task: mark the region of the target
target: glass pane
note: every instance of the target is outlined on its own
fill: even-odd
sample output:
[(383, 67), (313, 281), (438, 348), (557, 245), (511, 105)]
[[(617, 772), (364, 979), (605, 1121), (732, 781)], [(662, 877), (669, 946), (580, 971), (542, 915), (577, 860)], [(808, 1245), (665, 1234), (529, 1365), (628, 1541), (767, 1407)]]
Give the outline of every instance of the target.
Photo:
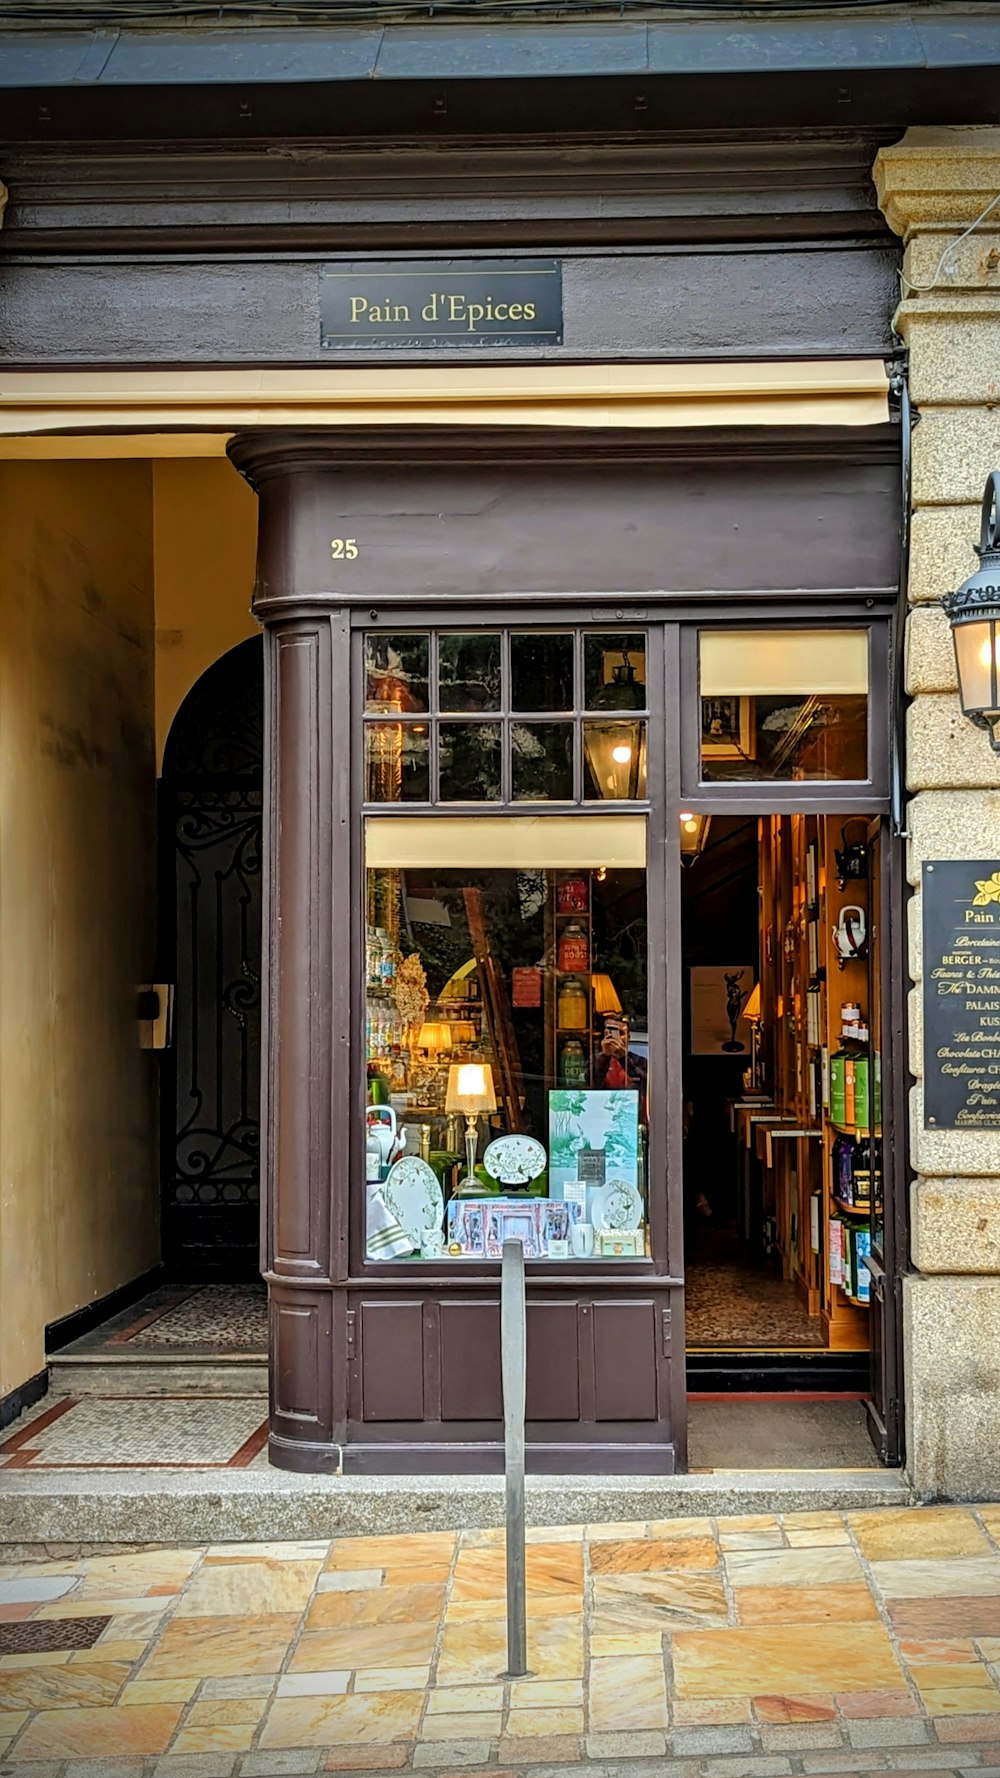
[(584, 721), (583, 729), (586, 800), (633, 800), (646, 797), (647, 724), (643, 721), (604, 721), (593, 719)]
[(867, 697), (859, 696), (840, 697), (802, 693), (755, 697), (718, 697), (701, 699), (701, 777), (708, 781), (761, 780), (846, 780), (867, 778)]
[(476, 634), (441, 634), (439, 642), (439, 703), (441, 711), (476, 712), (500, 709), (501, 699), (501, 647), (499, 634)]
[(499, 725), (492, 723), (442, 723), (439, 732), (439, 797), (442, 802), (472, 802), (499, 801), (501, 794), (501, 754)]
[(371, 802), (430, 801), (430, 753), (427, 725), (374, 722), (365, 726), (366, 799)]
[(514, 800), (549, 800), (570, 801), (573, 797), (573, 726), (570, 722), (529, 724), (515, 723), (512, 727), (512, 792)]
[(573, 690), (573, 634), (516, 634), (511, 635), (512, 706), (514, 710), (532, 712), (555, 711), (571, 711), (574, 705)]
[(645, 710), (647, 704), (646, 681), (646, 634), (586, 634), (584, 641), (585, 706), (588, 710), (601, 711)]
[(368, 633), (365, 640), (366, 708), (384, 713), (401, 712), (421, 712), (428, 710), (428, 679), (429, 639), (426, 633), (407, 633), (392, 635)]
[(498, 849), (475, 837), (492, 819), (468, 821), (468, 862), (394, 863), (381, 840), (366, 873), (366, 991), (367, 1099), (362, 1177), (354, 1188), (365, 1193), (368, 1258), (399, 1263), (426, 1260), (449, 1267), (499, 1258), (504, 1238), (521, 1238), (528, 1258), (598, 1266), (647, 1255), (647, 1096), (648, 1044), (646, 872), (644, 868), (482, 865)]
[(709, 631), (700, 636), (701, 750), (702, 778), (709, 781), (760, 780), (862, 780), (868, 777), (868, 635), (866, 631), (807, 630)]

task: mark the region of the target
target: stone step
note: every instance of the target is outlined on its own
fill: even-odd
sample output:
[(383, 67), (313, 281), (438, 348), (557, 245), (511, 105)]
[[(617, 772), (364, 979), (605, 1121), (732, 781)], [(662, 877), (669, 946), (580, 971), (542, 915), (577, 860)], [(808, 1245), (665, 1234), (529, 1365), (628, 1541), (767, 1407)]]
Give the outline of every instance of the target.
[(50, 1389), (56, 1395), (93, 1396), (263, 1395), (268, 1396), (268, 1374), (266, 1354), (185, 1354), (174, 1351), (136, 1354), (81, 1353), (68, 1350), (54, 1354), (49, 1360)]
[[(312, 1477), (262, 1467), (249, 1469), (89, 1471), (0, 1470), (0, 1551), (5, 1561), (59, 1546), (141, 1545), (315, 1539), (342, 1536), (499, 1527), (504, 1523), (505, 1498), (503, 1477)], [(915, 1496), (899, 1471), (729, 1471), (670, 1477), (528, 1477), (526, 1492), (527, 1523), (535, 1527), (599, 1522), (624, 1523), (679, 1517), (907, 1506)]]

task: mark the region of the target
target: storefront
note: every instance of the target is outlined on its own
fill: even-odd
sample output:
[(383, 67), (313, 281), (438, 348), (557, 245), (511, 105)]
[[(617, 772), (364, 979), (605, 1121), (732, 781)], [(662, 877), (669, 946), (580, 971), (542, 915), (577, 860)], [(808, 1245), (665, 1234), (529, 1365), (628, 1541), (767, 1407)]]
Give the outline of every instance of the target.
[[(913, 891), (925, 862), (978, 859), (998, 843), (995, 758), (959, 712), (942, 595), (968, 574), (983, 482), (1000, 450), (981, 366), (995, 346), (992, 129), (1000, 48), (992, 20), (789, 19), (482, 22), (469, 16), (350, 29), (292, 21), (55, 32), (11, 25), (0, 69), (8, 93), (1, 264), (3, 506), (10, 836), (0, 867), (7, 1028), (41, 1035), (4, 1053), (5, 1200), (0, 1207), (0, 1418), (46, 1388), (45, 1329), (193, 1259), (220, 1279), (254, 1275), (259, 1183), (270, 1322), (271, 1460), (298, 1470), (472, 1472), (499, 1468), (498, 1241), (520, 1231), (529, 1253), (529, 1459), (534, 1470), (662, 1473), (730, 1465), (699, 1444), (697, 1397), (840, 1392), (884, 1463), (908, 1462), (918, 1490), (973, 1494), (989, 1487), (997, 1417), (980, 1350), (1000, 1311), (995, 1134), (925, 1122), (921, 1017), (905, 994), (922, 969), (919, 932), (903, 956), (905, 829)], [(135, 984), (173, 989), (174, 1047), (138, 1053)], [(42, 831), (74, 893), (44, 904), (15, 871)], [(914, 474), (907, 477), (898, 314), (914, 356)], [(74, 1112), (52, 1126), (38, 1081), (67, 1081)], [(51, 1261), (61, 1227), (75, 1229), (75, 1270)], [(900, 806), (905, 691), (911, 811)], [(77, 1016), (52, 1016), (67, 980)], [(901, 234), (912, 262), (900, 310)], [(907, 506), (915, 514), (907, 605)]]
[[(889, 986), (888, 922), (870, 947), (855, 925), (860, 901), (890, 895), (890, 651), (898, 569), (898, 429), (884, 425), (726, 441), (727, 475), (717, 476), (719, 437), (649, 432), (372, 435), (361, 471), (350, 434), (240, 437), (230, 452), (261, 498), (257, 613), (266, 627), (271, 809), (265, 1124), (269, 1137), (268, 1273), (276, 1348), (272, 1460), (289, 1467), (379, 1471), (495, 1470), (502, 1462), (498, 1282), (502, 1239), (524, 1239), (529, 1291), (528, 1460), (537, 1471), (669, 1472), (685, 1467), (685, 1093), (693, 976), (683, 955), (681, 867), (712, 820), (754, 817), (779, 901), (759, 950), (728, 980), (725, 932), (714, 950), (728, 1004), (732, 1114), (770, 1114), (779, 1193), (788, 1200), (787, 1135), (794, 1129), (796, 1200), (781, 1213), (784, 1270), (824, 1346), (877, 1351), (876, 1419), (898, 1391), (893, 1300), (831, 1272), (832, 1236), (861, 1205), (837, 1196), (835, 1140), (850, 1124), (887, 1156), (873, 1168), (892, 1207), (893, 1097), (874, 1115), (841, 1105), (841, 1000), (857, 999), (857, 1072), (890, 1078), (885, 1030), (870, 1037), (868, 960), (879, 945)], [(861, 821), (863, 874), (836, 888), (833, 843), (848, 820)], [(764, 993), (756, 1088), (743, 1010), (758, 980)], [(792, 977), (785, 898), (813, 955)], [(843, 986), (835, 978), (833, 926), (846, 930)], [(875, 1263), (896, 1264), (891, 1237), (876, 1242)]]

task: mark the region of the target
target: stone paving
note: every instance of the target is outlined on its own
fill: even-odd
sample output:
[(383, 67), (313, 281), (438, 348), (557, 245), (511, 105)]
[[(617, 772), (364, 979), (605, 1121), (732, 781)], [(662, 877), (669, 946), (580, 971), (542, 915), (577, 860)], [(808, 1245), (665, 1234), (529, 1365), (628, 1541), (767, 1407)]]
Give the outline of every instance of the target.
[(529, 1679), (505, 1681), (503, 1535), (487, 1531), (135, 1551), (22, 1562), (0, 1567), (0, 1772), (22, 1778), (262, 1778), (271, 1774), (413, 1771), (560, 1778), (597, 1761), (604, 1778), (768, 1778), (838, 1772), (1000, 1773), (1000, 1507), (938, 1507), (544, 1528), (529, 1532)]

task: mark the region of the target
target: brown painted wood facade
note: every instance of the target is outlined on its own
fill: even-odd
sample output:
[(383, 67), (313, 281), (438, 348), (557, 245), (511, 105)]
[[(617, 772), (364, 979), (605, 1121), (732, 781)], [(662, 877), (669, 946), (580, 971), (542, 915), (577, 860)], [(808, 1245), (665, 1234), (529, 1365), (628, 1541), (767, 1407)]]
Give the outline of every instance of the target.
[[(494, 627), (499, 619), (648, 630), (653, 668), (649, 801), (651, 1028), (667, 1035), (650, 1092), (666, 1113), (653, 1123), (650, 1158), (651, 1259), (593, 1268), (532, 1263), (529, 1290), (529, 1461), (536, 1470), (668, 1473), (685, 1467), (682, 1190), (680, 1145), (681, 987), (676, 813), (682, 798), (700, 808), (839, 807), (836, 787), (720, 786), (714, 793), (681, 775), (698, 724), (697, 677), (681, 671), (692, 627), (721, 617), (740, 624), (860, 622), (874, 630), (872, 780), (839, 794), (844, 810), (887, 813), (890, 728), (888, 649), (898, 567), (898, 439), (890, 426), (814, 437), (435, 432), (351, 434), (243, 434), (230, 453), (260, 494), (261, 539), (256, 610), (268, 632), (269, 874), (265, 951), (270, 970), (265, 1053), (266, 1271), (272, 1297), (273, 1460), (289, 1467), (364, 1470), (497, 1470), (502, 1464), (497, 1265), (372, 1264), (364, 1258), (361, 1136), (364, 1099), (360, 635), (373, 625)], [(357, 573), (329, 565), (331, 535), (363, 538)]]

